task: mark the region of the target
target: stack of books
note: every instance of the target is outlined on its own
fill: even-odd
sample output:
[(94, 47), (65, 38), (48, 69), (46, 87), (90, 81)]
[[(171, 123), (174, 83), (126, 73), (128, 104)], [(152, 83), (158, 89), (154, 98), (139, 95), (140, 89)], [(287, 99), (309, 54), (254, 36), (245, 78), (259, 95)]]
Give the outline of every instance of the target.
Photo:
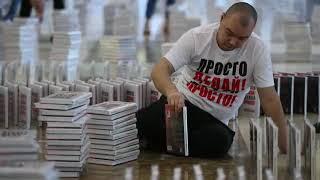
[(125, 61), (129, 61), (136, 60), (136, 40), (134, 36), (104, 36), (100, 41), (100, 50), (102, 58), (102, 59), (113, 62), (117, 62), (120, 60)]
[(40, 147), (38, 143), (36, 141), (36, 135), (35, 131), (25, 130), (7, 130), (4, 129), (0, 130), (0, 161), (5, 163), (16, 162), (25, 162), (36, 161), (39, 159), (38, 154)]
[(175, 42), (186, 32), (192, 28), (202, 25), (200, 19), (196, 18), (187, 18), (183, 12), (179, 12), (177, 11), (175, 12), (170, 13), (170, 40), (168, 41), (173, 42)]
[(60, 63), (64, 62), (65, 66), (65, 79), (68, 80), (75, 80), (77, 71), (76, 72), (76, 68), (78, 64), (80, 59), (81, 39), (81, 32), (79, 31), (63, 31), (59, 32), (54, 32), (53, 37), (54, 37), (53, 44), (49, 59), (51, 61), (62, 62)]
[(105, 35), (135, 35), (136, 33), (136, 28), (134, 14), (129, 10), (123, 6), (122, 6), (118, 4), (114, 4), (110, 3), (112, 4), (107, 5), (104, 10), (105, 26)]
[(88, 132), (90, 139), (91, 145), (90, 152), (89, 163), (107, 165), (115, 165), (124, 163), (135, 160), (137, 159), (140, 152), (139, 149), (139, 141), (137, 137), (138, 131), (136, 127), (136, 122), (135, 113), (137, 110), (137, 105), (134, 103), (123, 102), (117, 101), (112, 101), (90, 106), (87, 110), (89, 118), (88, 123)]
[(39, 114), (39, 120), (47, 122), (46, 135), (45, 159), (49, 161), (54, 161), (56, 167), (59, 171), (59, 177), (79, 177), (85, 164), (89, 154), (89, 147), (90, 143), (86, 131), (86, 124), (87, 120), (86, 111), (88, 105), (92, 94), (84, 92), (62, 92), (54, 94), (47, 97), (41, 98), (39, 103), (36, 103), (36, 107), (40, 109)]
[(2, 31), (3, 35), (2, 39), (4, 43), (3, 46), (4, 60), (9, 61), (18, 60), (23, 64), (27, 64), (31, 63), (32, 64), (38, 61), (38, 38), (37, 21), (34, 19), (17, 18), (11, 23), (9, 23), (2, 26)]
[(18, 163), (14, 163), (10, 162), (12, 163), (8, 163), (2, 164), (0, 166), (0, 179), (13, 180), (24, 180), (28, 179), (39, 180), (58, 180), (57, 172), (54, 168), (54, 163), (48, 162), (32, 162)]

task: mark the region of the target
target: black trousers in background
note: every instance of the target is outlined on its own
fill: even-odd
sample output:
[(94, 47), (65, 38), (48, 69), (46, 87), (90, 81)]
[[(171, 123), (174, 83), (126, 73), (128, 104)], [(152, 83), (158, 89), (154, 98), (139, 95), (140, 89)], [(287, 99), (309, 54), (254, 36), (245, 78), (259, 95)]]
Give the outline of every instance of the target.
[[(32, 9), (32, 7), (30, 1), (31, 0), (22, 0), (21, 2), (20, 13), (20, 17), (30, 17)], [(60, 10), (65, 8), (64, 0), (53, 0), (53, 5), (55, 10)]]
[[(188, 131), (189, 135), (188, 139), (189, 143), (189, 153), (191, 157), (211, 158), (224, 156), (228, 151), (231, 146), (235, 132), (223, 123), (208, 113), (199, 108), (187, 101), (186, 100), (185, 104), (187, 108), (188, 124)], [(139, 135), (139, 139), (146, 142), (146, 149), (161, 152), (166, 152), (166, 141), (165, 118), (165, 113), (164, 108), (167, 103), (166, 97), (162, 96), (158, 101), (150, 105), (149, 107), (139, 110), (136, 115), (137, 117), (137, 124)]]

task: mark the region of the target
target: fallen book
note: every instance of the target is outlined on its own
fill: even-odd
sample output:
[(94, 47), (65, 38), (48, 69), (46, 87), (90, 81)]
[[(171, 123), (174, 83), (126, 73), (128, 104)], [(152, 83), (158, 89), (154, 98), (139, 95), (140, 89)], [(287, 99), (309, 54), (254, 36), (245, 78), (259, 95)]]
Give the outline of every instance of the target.
[(87, 109), (87, 112), (93, 114), (109, 115), (109, 116), (114, 114), (119, 113), (123, 111), (125, 111), (129, 109), (135, 108), (137, 111), (137, 106), (135, 103), (116, 101), (109, 101), (111, 102), (106, 102), (91, 106)]
[(43, 115), (50, 116), (75, 116), (81, 113), (86, 110), (88, 106), (86, 105), (85, 105), (72, 109), (64, 111), (60, 110), (54, 110), (40, 109), (40, 115), (45, 116)]
[(134, 156), (127, 157), (122, 159), (114, 160), (107, 160), (92, 158), (90, 157), (88, 160), (88, 162), (93, 164), (108, 165), (113, 165), (111, 166), (121, 164), (131, 161), (138, 159), (138, 155), (134, 155)]
[(60, 104), (67, 105), (80, 104), (92, 97), (92, 95), (91, 93), (81, 92), (70, 92), (66, 91), (68, 92), (61, 92), (54, 94), (48, 96), (40, 99), (40, 103), (49, 104)]
[(133, 109), (129, 109), (125, 111), (115, 114), (111, 115), (104, 115), (98, 114), (88, 113), (89, 117), (92, 119), (109, 120), (109, 121), (121, 119), (119, 118), (127, 118), (125, 117), (131, 115), (137, 111), (137, 109), (135, 108), (131, 108)]
[(47, 104), (39, 103), (35, 103), (36, 108), (43, 109), (61, 110), (68, 110), (79, 107), (84, 105), (88, 105), (90, 101), (88, 100), (83, 102), (82, 103), (69, 105), (57, 104)]

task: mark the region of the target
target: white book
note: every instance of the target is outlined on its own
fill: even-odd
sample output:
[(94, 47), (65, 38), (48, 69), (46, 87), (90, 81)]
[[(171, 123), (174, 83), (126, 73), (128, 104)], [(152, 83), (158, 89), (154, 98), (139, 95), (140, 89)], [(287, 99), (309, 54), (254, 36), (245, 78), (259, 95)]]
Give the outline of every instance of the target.
[(87, 133), (91, 134), (104, 135), (112, 135), (110, 136), (115, 135), (121, 133), (126, 132), (130, 130), (136, 129), (136, 124), (131, 124), (133, 125), (129, 125), (118, 129), (112, 131), (108, 130), (93, 129), (89, 129), (88, 128)]
[(72, 109), (64, 111), (62, 110), (54, 110), (40, 109), (40, 115), (45, 116), (76, 116), (84, 111), (86, 111), (86, 110), (88, 106), (86, 105), (85, 105)]
[(122, 159), (116, 160), (107, 160), (99, 159), (91, 158), (91, 156), (88, 160), (88, 163), (96, 164), (105, 165), (112, 165), (112, 166), (125, 163), (131, 161), (138, 159), (138, 155), (134, 155), (134, 156), (127, 157)]
[(62, 127), (64, 128), (47, 128), (46, 131), (47, 134), (63, 134), (67, 135), (65, 134), (81, 135), (86, 132), (83, 131), (85, 131), (85, 127), (84, 129), (76, 128), (66, 128)]
[(48, 149), (46, 150), (46, 154), (51, 155), (80, 155), (87, 151), (88, 150), (90, 146), (90, 142), (88, 142), (88, 143), (80, 148), (77, 149), (73, 148), (70, 149), (67, 147), (63, 149)]
[(88, 117), (86, 116), (81, 117), (79, 120), (78, 120), (74, 122), (47, 122), (47, 126), (48, 130), (50, 128), (79, 128), (83, 129), (85, 127), (87, 120), (88, 122)]
[(88, 115), (90, 118), (91, 119), (97, 120), (114, 121), (118, 120), (122, 118), (124, 118), (128, 116), (132, 116), (132, 114), (133, 114), (137, 111), (136, 107), (133, 107), (125, 111), (123, 111), (119, 113), (111, 115), (107, 115), (95, 114), (88, 113)]
[(309, 119), (305, 119), (304, 126), (304, 143), (303, 147), (304, 157), (304, 164), (305, 178), (308, 179), (312, 180), (316, 180), (316, 160), (317, 156), (316, 153), (317, 149), (316, 144), (316, 131), (314, 126), (310, 121)]
[(32, 110), (31, 117), (32, 121), (37, 121), (37, 118), (39, 114), (39, 110), (36, 108), (35, 107), (34, 103), (38, 103), (43, 96), (43, 86), (36, 84), (30, 84), (29, 88), (30, 86), (32, 94), (32, 95), (31, 99), (32, 97)]
[(152, 81), (148, 83), (147, 94), (147, 105), (149, 105), (157, 101), (161, 97), (161, 93), (157, 90), (153, 82)]
[(84, 164), (86, 161), (85, 159), (80, 162), (74, 161), (76, 162), (67, 162), (59, 161), (55, 161), (55, 167), (59, 168), (62, 167), (78, 168), (82, 168)]
[(253, 162), (255, 163), (254, 170), (256, 172), (257, 178), (258, 180), (262, 180), (262, 130), (260, 126), (255, 119), (251, 119), (249, 123), (250, 129), (250, 151), (252, 158)]
[(271, 118), (267, 118), (266, 121), (266, 130), (267, 136), (266, 134), (267, 148), (267, 155), (268, 159), (267, 161), (268, 167), (270, 170), (273, 176), (276, 178), (278, 177), (278, 128), (274, 123)]
[(78, 115), (73, 117), (71, 116), (59, 116), (61, 117), (57, 116), (40, 116), (39, 115), (38, 120), (43, 121), (49, 121), (64, 122), (73, 122), (78, 120), (82, 117), (86, 115), (86, 111), (81, 112), (83, 113), (78, 114)]
[(34, 82), (34, 84), (42, 86), (43, 92), (43, 97), (45, 97), (49, 95), (49, 85), (47, 83), (39, 82)]
[(70, 81), (62, 81), (61, 84), (64, 84), (69, 86), (69, 91), (75, 91), (75, 83)]
[(126, 82), (124, 85), (124, 90), (125, 88), (124, 95), (124, 101), (128, 102), (132, 102), (136, 103), (139, 109), (142, 107), (140, 103), (141, 103), (140, 100), (140, 86), (139, 84), (129, 83), (131, 82)]
[(35, 161), (39, 159), (38, 155), (37, 153), (27, 154), (21, 153), (23, 154), (7, 154), (4, 156), (0, 156), (0, 161)]
[(80, 172), (69, 172), (59, 171), (58, 173), (58, 177), (63, 178), (75, 178), (80, 177)]
[(129, 125), (136, 124), (137, 121), (135, 117), (134, 119), (129, 120), (114, 126), (98, 125), (93, 125), (91, 124), (87, 125), (87, 128), (90, 129), (107, 130), (114, 131), (114, 130), (122, 128)]
[(80, 172), (80, 174), (83, 170), (83, 168), (75, 168), (63, 167), (59, 167), (59, 171), (62, 172)]
[(112, 85), (114, 87), (113, 96), (113, 101), (121, 101), (121, 96), (122, 98), (121, 91), (122, 93), (121, 88), (121, 83), (114, 82), (108, 81), (108, 84)]
[(81, 135), (77, 134), (46, 134), (46, 139), (49, 140), (80, 140), (86, 135), (84, 134), (79, 134)]
[(18, 96), (19, 98), (18, 90), (18, 86), (19, 85), (8, 82), (5, 82), (5, 86), (8, 87), (9, 99), (8, 98), (9, 103), (8, 114), (9, 124), (9, 128), (17, 127), (16, 126), (16, 125), (18, 121), (18, 102)]
[(31, 125), (31, 88), (30, 88), (23, 86), (19, 86), (19, 118), (17, 123), (17, 127), (23, 129), (30, 129)]
[(49, 94), (53, 94), (58, 93), (64, 90), (63, 89), (63, 88), (59, 86), (53, 85), (49, 85)]
[(43, 109), (59, 110), (68, 110), (79, 107), (84, 105), (88, 105), (89, 104), (89, 100), (87, 101), (85, 101), (79, 104), (70, 105), (54, 104), (47, 104), (39, 103), (35, 103), (36, 108)]
[(111, 126), (115, 126), (122, 123), (126, 122), (131, 119), (135, 118), (135, 114), (130, 114), (132, 115), (124, 116), (123, 117), (112, 121), (108, 121), (99, 119), (91, 119), (88, 121), (88, 125), (100, 125)]
[(140, 152), (140, 150), (135, 150), (130, 152), (129, 152), (113, 156), (114, 155), (106, 155), (98, 154), (90, 153), (90, 158), (99, 159), (113, 160), (117, 160), (132, 156), (138, 156)]
[(4, 164), (1, 166), (0, 167), (0, 178), (3, 174), (6, 177), (45, 177), (48, 173), (50, 174), (53, 170), (54, 172), (54, 163), (52, 162), (44, 162), (34, 161), (36, 162), (32, 162), (16, 163)]
[(114, 86), (110, 84), (102, 83), (101, 84), (101, 103), (104, 102), (109, 101), (113, 101), (114, 99), (113, 100), (114, 94), (113, 94), (114, 92)]
[(96, 86), (95, 85), (83, 82), (82, 84), (81, 82), (81, 85), (89, 87), (89, 92), (93, 93), (92, 94), (91, 99), (91, 103), (89, 104), (93, 105), (96, 104)]
[(80, 84), (76, 84), (75, 87), (75, 91), (78, 92), (90, 92), (90, 87)]
[[(91, 135), (93, 136), (92, 138), (89, 134), (90, 138), (90, 140), (91, 144), (102, 145), (106, 145), (115, 146), (131, 140), (137, 139), (137, 133), (135, 134), (131, 134), (133, 135), (126, 136), (117, 140), (113, 140), (103, 139), (99, 137), (101, 135)], [(93, 137), (96, 136), (98, 137)]]
[(52, 145), (53, 146), (81, 146), (86, 144), (88, 140), (88, 137), (86, 136), (82, 136), (84, 137), (80, 140), (46, 140), (46, 143), (48, 146)]
[(7, 128), (9, 127), (8, 116), (9, 110), (8, 112), (9, 106), (9, 92), (7, 87), (1, 86), (0, 87), (0, 126), (3, 128)]
[(39, 146), (36, 146), (32, 147), (18, 147), (20, 148), (14, 147), (1, 147), (0, 150), (0, 155), (5, 155), (11, 153), (11, 154), (18, 153), (16, 154), (23, 153), (38, 153), (39, 149)]
[(96, 81), (92, 80), (89, 80), (88, 83), (94, 85), (95, 85), (96, 95), (96, 99), (95, 97), (96, 101), (96, 104), (104, 102), (101, 100), (101, 94), (102, 96), (101, 91), (102, 93), (101, 86), (101, 82)]
[(122, 149), (130, 146), (139, 145), (139, 140), (137, 139), (132, 139), (134, 140), (130, 140), (117, 145), (107, 145), (95, 144), (91, 144), (90, 148), (93, 149), (103, 150), (110, 151), (114, 151)]
[(301, 171), (301, 132), (297, 127), (292, 121), (290, 121), (288, 122), (289, 126), (289, 154), (288, 152), (289, 158), (289, 166), (288, 166), (290, 174), (292, 174), (293, 175), (295, 170)]
[(45, 159), (48, 161), (82, 161), (82, 160), (87, 158), (89, 154), (89, 149), (88, 151), (87, 149), (88, 152), (86, 152), (80, 155), (45, 155)]
[(66, 84), (63, 84), (59, 82), (57, 82), (56, 85), (63, 88), (62, 91), (70, 91), (70, 86)]
[(134, 103), (125, 102), (117, 101), (109, 101), (111, 102), (106, 102), (91, 106), (87, 109), (88, 114), (89, 113), (96, 114), (108, 115), (112, 115), (126, 110), (132, 108), (137, 108), (137, 105)]
[(89, 138), (98, 139), (111, 140), (115, 140), (120, 139), (124, 137), (137, 134), (137, 129), (132, 129), (130, 130), (116, 134), (112, 135), (103, 135), (95, 133), (94, 134), (90, 132), (88, 132), (88, 135), (91, 137)]
[(63, 91), (65, 92), (61, 92), (54, 94), (48, 96), (40, 99), (40, 103), (49, 104), (61, 104), (68, 105), (79, 104), (87, 100), (92, 97), (92, 95), (91, 93), (81, 92), (67, 92)]
[(149, 80), (148, 79), (140, 78), (135, 78), (132, 80), (138, 82), (142, 83), (142, 106), (143, 108), (147, 106), (147, 101), (146, 97), (147, 99), (147, 94), (148, 84)]
[(137, 150), (139, 149), (139, 145), (137, 144), (135, 145), (130, 146), (117, 150), (110, 151), (106, 150), (98, 149), (91, 148), (90, 151), (90, 155), (91, 153), (96, 154), (107, 155), (114, 156), (130, 152), (131, 151)]
[(49, 151), (53, 150), (66, 151), (81, 151), (83, 149), (83, 145), (70, 146), (62, 145), (45, 145), (45, 149), (48, 151), (51, 150)]

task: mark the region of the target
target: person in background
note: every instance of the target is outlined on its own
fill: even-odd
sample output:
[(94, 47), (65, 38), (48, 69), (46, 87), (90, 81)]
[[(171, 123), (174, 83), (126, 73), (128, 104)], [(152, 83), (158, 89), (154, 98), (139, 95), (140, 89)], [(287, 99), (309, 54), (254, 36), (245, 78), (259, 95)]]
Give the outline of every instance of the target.
[[(150, 22), (151, 18), (154, 13), (156, 6), (157, 0), (148, 0), (146, 12), (146, 20), (144, 30), (144, 35), (146, 36), (150, 35)], [(169, 33), (169, 12), (168, 8), (175, 3), (175, 0), (166, 0), (165, 13), (165, 20), (163, 30), (164, 33), (167, 34)]]

